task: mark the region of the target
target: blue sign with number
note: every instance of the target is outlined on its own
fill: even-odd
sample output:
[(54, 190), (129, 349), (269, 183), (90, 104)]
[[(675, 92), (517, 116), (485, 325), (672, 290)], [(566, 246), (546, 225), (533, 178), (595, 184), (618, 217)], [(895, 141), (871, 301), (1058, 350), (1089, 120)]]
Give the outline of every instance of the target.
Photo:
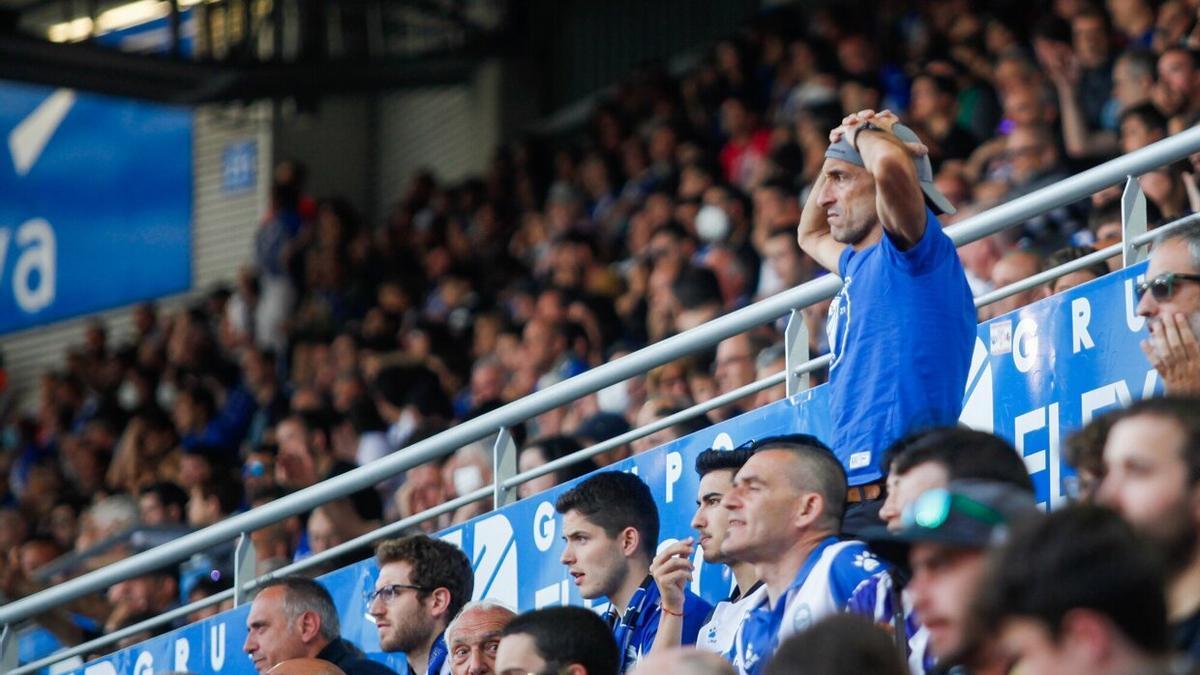
[[(1059, 452), (1064, 435), (1103, 411), (1160, 390), (1157, 378), (1136, 345), (1145, 335), (1144, 321), (1134, 314), (1133, 284), (1145, 271), (1144, 263), (984, 323), (979, 328), (962, 420), (978, 428), (992, 430), (1014, 442), (1033, 476), (1039, 499), (1047, 506), (1063, 501), (1069, 472)], [(599, 607), (582, 599), (559, 559), (562, 551), (561, 518), (552, 507), (557, 497), (572, 484), (566, 484), (441, 532), (440, 536), (465, 550), (475, 569), (475, 596), (504, 602), (522, 611), (566, 603)], [(618, 464), (610, 469), (635, 472), (648, 483), (659, 507), (661, 524), (660, 547), (690, 535), (698, 482), (693, 468), (696, 455), (707, 447), (730, 448), (756, 437), (801, 431), (824, 437), (829, 433), (828, 399), (822, 386), (692, 434)], [(239, 651), (245, 639), (248, 608), (244, 606), (105, 657), (77, 671), (85, 675), (145, 674), (169, 670), (203, 673), (253, 673), (251, 662)], [(380, 652), (376, 630), (366, 615), (362, 591), (372, 588), (378, 569), (369, 559), (321, 577), (338, 605), (343, 635), (375, 658), (405, 673), (403, 656)], [(704, 563), (698, 550), (692, 589), (713, 602), (727, 596), (733, 582), (727, 567)]]
[(192, 116), (188, 110), (45, 87), (0, 82), (0, 126), (6, 142), (0, 153), (0, 334), (187, 290), (191, 283), (192, 160)]

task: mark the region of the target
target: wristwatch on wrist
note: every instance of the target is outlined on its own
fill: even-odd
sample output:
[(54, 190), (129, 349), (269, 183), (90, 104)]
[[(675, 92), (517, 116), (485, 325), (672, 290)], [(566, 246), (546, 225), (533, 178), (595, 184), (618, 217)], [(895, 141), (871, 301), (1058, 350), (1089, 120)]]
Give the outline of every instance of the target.
[(856, 152), (860, 152), (858, 146), (858, 138), (861, 133), (865, 131), (877, 131), (886, 133), (886, 130), (869, 121), (857, 127), (851, 139), (851, 145)]

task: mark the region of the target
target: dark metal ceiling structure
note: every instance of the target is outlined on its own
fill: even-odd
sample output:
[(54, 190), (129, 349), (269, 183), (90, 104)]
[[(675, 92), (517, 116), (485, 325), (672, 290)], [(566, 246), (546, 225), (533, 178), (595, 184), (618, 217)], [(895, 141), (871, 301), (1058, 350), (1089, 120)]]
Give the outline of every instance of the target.
[[(467, 78), (481, 59), (497, 54), (509, 42), (506, 38), (512, 22), (506, 0), (106, 0), (0, 0), (0, 78), (179, 104), (279, 99), (315, 100), (324, 95), (460, 82)], [(117, 26), (108, 18), (144, 15), (154, 19)], [(154, 39), (120, 40), (114, 38), (141, 30)]]

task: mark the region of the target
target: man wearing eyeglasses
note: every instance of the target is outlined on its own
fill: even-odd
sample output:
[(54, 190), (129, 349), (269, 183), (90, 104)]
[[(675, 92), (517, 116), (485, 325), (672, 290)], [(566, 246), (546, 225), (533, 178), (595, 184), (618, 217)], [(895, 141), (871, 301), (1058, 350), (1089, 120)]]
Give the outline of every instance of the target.
[(955, 207), (935, 188), (928, 151), (915, 134), (891, 113), (866, 110), (846, 118), (831, 134), (824, 164), (804, 207), (797, 233), (800, 247), (824, 267), (842, 277), (844, 285), (829, 309), (827, 331), (832, 359), (828, 381), (832, 422), (830, 444), (845, 468), (849, 483), (846, 531), (852, 533), (873, 523), (884, 488), (883, 450), (914, 428), (956, 423), (959, 415), (978, 324), (972, 294), (952, 240), (944, 234), (937, 213), (955, 213)]
[(1200, 222), (1168, 233), (1157, 242), (1151, 255), (1144, 282), (1138, 285), (1138, 314), (1146, 318), (1150, 334), (1141, 344), (1142, 350), (1162, 378), (1166, 392), (1171, 395), (1200, 396), (1200, 276)]
[(1013, 664), (1000, 650), (996, 639), (985, 632), (972, 609), (986, 571), (986, 558), (989, 547), (1002, 544), (1010, 525), (1036, 517), (1039, 513), (1031, 493), (1009, 484), (985, 481), (951, 481), (947, 487), (926, 491), (904, 510), (899, 531), (871, 532), (866, 539), (881, 556), (897, 562), (906, 561), (912, 573), (908, 586), (916, 613), (928, 631), (930, 648), (940, 671), (954, 670), (963, 675), (1007, 674)]
[(376, 559), (380, 570), (374, 589), (366, 598), (367, 612), (375, 622), (381, 647), (385, 652), (403, 652), (408, 660), (408, 675), (450, 675), (451, 667), (444, 635), (446, 628), (472, 596), (474, 578), (470, 562), (462, 551), (452, 544), (423, 535), (381, 541), (376, 550)]

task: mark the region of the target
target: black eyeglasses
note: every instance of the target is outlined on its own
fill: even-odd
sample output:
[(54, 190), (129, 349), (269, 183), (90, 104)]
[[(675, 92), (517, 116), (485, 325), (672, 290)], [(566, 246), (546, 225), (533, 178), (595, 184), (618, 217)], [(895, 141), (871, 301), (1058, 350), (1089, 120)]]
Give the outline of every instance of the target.
[(1139, 302), (1148, 290), (1157, 302), (1167, 301), (1174, 295), (1176, 281), (1187, 281), (1200, 282), (1200, 275), (1170, 272), (1161, 274), (1151, 279), (1138, 283), (1135, 287), (1136, 296)]
[(415, 585), (405, 584), (391, 584), (377, 589), (364, 591), (363, 598), (367, 607), (370, 607), (376, 599), (382, 600), (385, 604), (389, 603), (397, 597), (402, 591), (409, 590), (414, 590), (420, 592), (425, 592), (431, 589)]

